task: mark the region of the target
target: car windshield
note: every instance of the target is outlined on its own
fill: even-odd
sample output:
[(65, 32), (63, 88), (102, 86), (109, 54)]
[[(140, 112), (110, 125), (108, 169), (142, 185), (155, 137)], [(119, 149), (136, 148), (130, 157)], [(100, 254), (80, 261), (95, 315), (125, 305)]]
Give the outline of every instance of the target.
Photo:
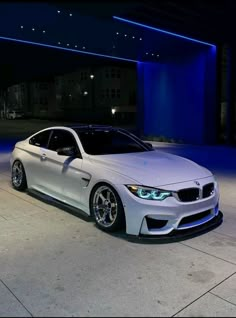
[(152, 149), (137, 137), (127, 132), (116, 130), (106, 130), (92, 129), (90, 130), (74, 129), (79, 137), (85, 152), (88, 154), (93, 155), (119, 154), (127, 153), (152, 151)]

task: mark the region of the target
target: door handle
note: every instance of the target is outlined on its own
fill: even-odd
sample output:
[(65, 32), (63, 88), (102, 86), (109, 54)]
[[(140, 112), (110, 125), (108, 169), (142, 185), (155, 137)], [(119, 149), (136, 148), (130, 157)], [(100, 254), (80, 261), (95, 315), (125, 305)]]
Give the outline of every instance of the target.
[(41, 156), (41, 160), (44, 161), (45, 161), (47, 157), (46, 158), (46, 154), (42, 154)]

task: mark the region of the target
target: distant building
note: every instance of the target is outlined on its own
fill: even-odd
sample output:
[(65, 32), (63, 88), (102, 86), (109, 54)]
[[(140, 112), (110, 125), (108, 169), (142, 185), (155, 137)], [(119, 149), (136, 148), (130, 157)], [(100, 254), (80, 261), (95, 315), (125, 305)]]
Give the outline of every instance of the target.
[(40, 81), (31, 82), (29, 83), (25, 82), (13, 85), (8, 88), (7, 99), (7, 110), (19, 110), (24, 111), (26, 115), (37, 118), (47, 118), (53, 115), (55, 111), (56, 105), (55, 88), (54, 84), (54, 80), (42, 80)]
[(37, 81), (29, 83), (30, 108), (31, 108), (32, 117), (37, 118), (52, 118), (55, 116), (56, 110), (56, 101), (55, 90), (54, 79), (50, 80), (45, 80)]
[(7, 95), (7, 109), (13, 110), (11, 109), (18, 110), (26, 110), (28, 103), (28, 84), (25, 82), (22, 83), (13, 85), (8, 88)]
[(51, 79), (44, 80), (27, 83), (19, 83), (8, 88), (8, 108), (11, 109), (23, 110), (28, 115), (35, 118), (50, 118), (81, 121), (109, 120), (112, 114), (113, 108), (113, 116), (123, 120), (129, 120), (134, 118), (136, 110), (136, 68), (120, 66), (106, 65), (107, 66), (83, 67), (73, 72), (62, 75), (58, 75)]
[(56, 96), (57, 108), (61, 110), (64, 114), (65, 118), (73, 117), (76, 116), (78, 120), (94, 119), (103, 118), (111, 115), (111, 110), (115, 109), (116, 116), (125, 118), (126, 117), (134, 117), (136, 110), (136, 68), (119, 67), (111, 65), (105, 65), (107, 66), (85, 67), (81, 68), (77, 71), (60, 76), (55, 77)]

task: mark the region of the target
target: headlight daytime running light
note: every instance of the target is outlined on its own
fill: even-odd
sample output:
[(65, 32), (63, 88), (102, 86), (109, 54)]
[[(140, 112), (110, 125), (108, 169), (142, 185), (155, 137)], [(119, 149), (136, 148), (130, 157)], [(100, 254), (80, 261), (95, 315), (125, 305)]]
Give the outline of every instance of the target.
[(151, 200), (162, 201), (168, 197), (172, 196), (172, 193), (168, 191), (155, 188), (151, 188), (143, 186), (135, 185), (126, 185), (126, 186), (131, 193), (138, 197), (142, 199)]

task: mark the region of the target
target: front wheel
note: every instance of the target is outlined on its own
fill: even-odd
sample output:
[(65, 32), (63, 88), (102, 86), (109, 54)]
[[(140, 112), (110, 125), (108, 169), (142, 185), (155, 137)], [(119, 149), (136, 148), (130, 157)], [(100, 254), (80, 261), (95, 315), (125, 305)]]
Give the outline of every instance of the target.
[(18, 160), (17, 160), (13, 163), (12, 170), (12, 175), (11, 179), (12, 181), (12, 185), (16, 190), (20, 191), (24, 191), (27, 187), (27, 183), (25, 171), (22, 163)]
[(95, 216), (95, 221), (98, 227), (103, 230), (107, 232), (114, 232), (119, 230), (124, 227), (125, 219), (124, 211), (122, 203), (120, 198), (118, 194), (114, 188), (107, 184), (103, 183), (103, 184), (96, 185), (91, 194), (90, 201), (90, 209), (91, 215)]

